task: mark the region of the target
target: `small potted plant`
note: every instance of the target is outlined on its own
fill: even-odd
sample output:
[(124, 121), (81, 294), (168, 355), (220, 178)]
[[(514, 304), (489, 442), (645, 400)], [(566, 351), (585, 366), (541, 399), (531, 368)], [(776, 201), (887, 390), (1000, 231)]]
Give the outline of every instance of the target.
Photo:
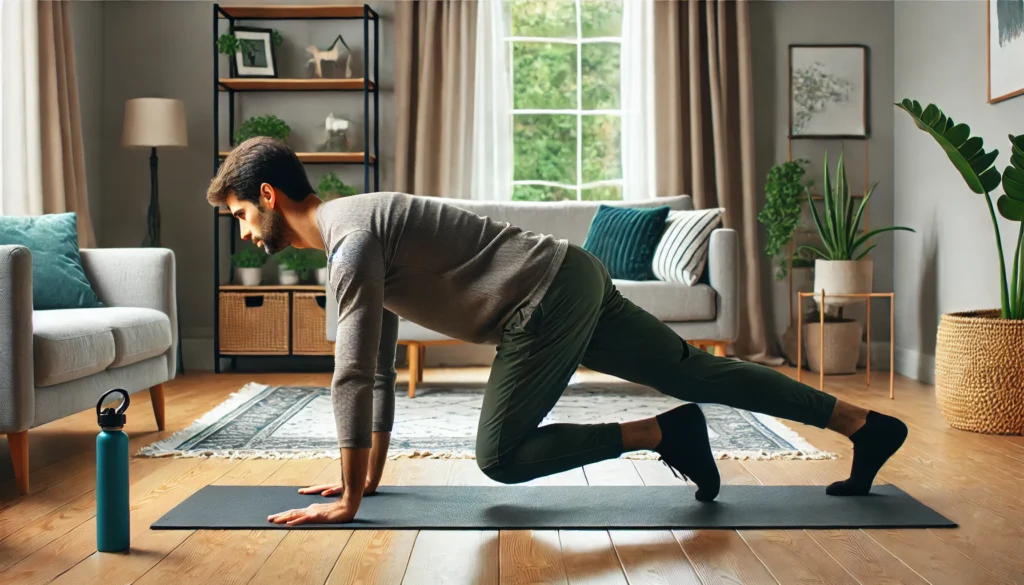
[(291, 286), (299, 284), (301, 275), (305, 270), (305, 262), (304, 255), (298, 250), (292, 247), (289, 247), (276, 254), (279, 272), (279, 281), (281, 285)]
[(245, 120), (236, 131), (234, 136), (235, 144), (239, 144), (250, 138), (257, 136), (264, 136), (272, 138), (282, 142), (286, 142), (290, 135), (291, 130), (288, 124), (276, 115), (269, 114), (262, 116), (253, 116)]
[(267, 260), (267, 255), (252, 247), (246, 247), (235, 254), (231, 257), (236, 269), (236, 278), (243, 286), (257, 286), (261, 284), (262, 280), (262, 268)]
[(789, 264), (788, 247), (792, 241), (794, 233), (800, 222), (805, 193), (813, 185), (813, 181), (802, 182), (806, 171), (803, 165), (809, 163), (804, 158), (775, 164), (770, 170), (767, 176), (765, 191), (766, 198), (764, 206), (757, 217), (767, 230), (766, 254), (777, 262), (775, 277), (779, 281), (787, 277)]
[(318, 195), (325, 201), (327, 201), (356, 194), (357, 190), (341, 181), (335, 173), (332, 171), (324, 175), (318, 185)]
[(325, 252), (318, 250), (308, 250), (308, 268), (315, 271), (316, 284), (321, 285), (326, 285), (328, 278), (327, 257)]

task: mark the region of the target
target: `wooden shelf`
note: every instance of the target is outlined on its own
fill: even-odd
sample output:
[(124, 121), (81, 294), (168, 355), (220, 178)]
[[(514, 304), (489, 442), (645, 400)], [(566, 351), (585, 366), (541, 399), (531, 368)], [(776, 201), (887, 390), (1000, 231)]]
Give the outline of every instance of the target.
[(325, 286), (321, 285), (299, 284), (301, 285), (261, 285), (255, 286), (233, 285), (220, 285), (218, 289), (222, 292), (268, 292), (291, 291), (320, 292), (325, 292)]
[[(289, 79), (283, 78), (220, 78), (219, 83), (219, 91), (360, 91), (364, 90), (364, 78), (338, 79), (323, 78), (319, 79), (313, 78), (306, 79), (302, 78)], [(375, 85), (372, 81), (368, 83), (370, 91), (375, 91)]]
[[(327, 5), (319, 6), (297, 5), (220, 5), (221, 13), (218, 13), (219, 18), (283, 20), (294, 19), (363, 19), (365, 12), (363, 5)], [(377, 15), (371, 11), (367, 16), (373, 20)]]
[[(297, 152), (296, 155), (301, 162), (317, 164), (364, 164), (364, 153), (360, 152), (346, 152), (342, 153), (332, 152)], [(219, 154), (222, 159), (228, 156), (229, 151), (221, 151)], [(375, 157), (371, 155), (369, 161), (371, 165), (376, 163)]]

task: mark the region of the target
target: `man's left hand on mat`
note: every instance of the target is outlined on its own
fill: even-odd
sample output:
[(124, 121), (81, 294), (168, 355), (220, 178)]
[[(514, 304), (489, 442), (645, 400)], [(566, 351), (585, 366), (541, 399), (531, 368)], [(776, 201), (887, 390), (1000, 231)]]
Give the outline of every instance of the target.
[(322, 504), (313, 504), (303, 509), (295, 509), (273, 515), (267, 518), (270, 522), (292, 526), (309, 523), (317, 523), (321, 524), (332, 523), (345, 523), (353, 520), (357, 509), (340, 501)]

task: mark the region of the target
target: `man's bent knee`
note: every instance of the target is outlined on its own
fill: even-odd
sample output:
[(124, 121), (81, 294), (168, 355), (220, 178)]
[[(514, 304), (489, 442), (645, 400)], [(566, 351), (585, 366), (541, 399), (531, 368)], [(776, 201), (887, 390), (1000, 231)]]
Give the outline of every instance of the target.
[(528, 474), (523, 466), (512, 463), (499, 462), (496, 458), (489, 460), (478, 459), (478, 466), (485, 475), (492, 480), (504, 484), (516, 484), (525, 482), (535, 478)]

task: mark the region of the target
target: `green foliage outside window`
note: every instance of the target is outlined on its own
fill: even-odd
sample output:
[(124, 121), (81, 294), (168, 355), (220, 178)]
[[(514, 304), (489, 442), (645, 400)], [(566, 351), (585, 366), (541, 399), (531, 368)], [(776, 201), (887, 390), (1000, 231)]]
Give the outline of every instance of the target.
[[(616, 110), (620, 109), (620, 44), (615, 42), (583, 43), (577, 48), (575, 44), (512, 41), (513, 105), (515, 109), (558, 110)], [(513, 124), (514, 180), (546, 181), (574, 185), (580, 177), (583, 183), (621, 178), (621, 121), (618, 115), (584, 113), (581, 123), (575, 114), (531, 114), (515, 114)], [(577, 34), (576, 3), (570, 0), (512, 0), (511, 5), (511, 32), (512, 36), (575, 39)], [(620, 37), (622, 0), (581, 0), (580, 32), (583, 38)], [(576, 199), (576, 190), (544, 185), (514, 185), (513, 196), (516, 200), (549, 201)], [(621, 186), (603, 185), (582, 190), (580, 197), (587, 200), (622, 199)], [(577, 135), (581, 132), (582, 151), (579, 159), (583, 169), (577, 169)], [(577, 89), (577, 66), (583, 83)]]

